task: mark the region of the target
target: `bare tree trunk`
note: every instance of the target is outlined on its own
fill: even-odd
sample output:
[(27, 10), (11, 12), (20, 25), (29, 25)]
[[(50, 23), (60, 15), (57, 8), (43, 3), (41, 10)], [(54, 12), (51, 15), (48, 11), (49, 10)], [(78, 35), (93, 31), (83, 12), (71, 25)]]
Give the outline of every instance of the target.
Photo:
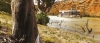
[(90, 30), (88, 27), (88, 21), (90, 20), (87, 20), (86, 27), (88, 31), (88, 33), (91, 33), (92, 31), (92, 27)]
[[(38, 33), (37, 25), (36, 22), (36, 18), (34, 13), (35, 11), (34, 12), (34, 7), (33, 0), (12, 0), (11, 3), (11, 7), (12, 11), (13, 23), (12, 34), (13, 38), (17, 41), (14, 43), (35, 43)], [(22, 39), (23, 39), (23, 40), (22, 41)]]
[(87, 19), (86, 28), (88, 31), (89, 34), (88, 22), (89, 20), (88, 21)]

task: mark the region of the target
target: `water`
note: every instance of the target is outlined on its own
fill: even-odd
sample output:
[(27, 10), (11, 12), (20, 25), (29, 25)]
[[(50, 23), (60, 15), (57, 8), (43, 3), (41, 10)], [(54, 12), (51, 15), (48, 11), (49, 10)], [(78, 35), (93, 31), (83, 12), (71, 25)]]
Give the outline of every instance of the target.
[[(92, 37), (94, 34), (95, 38), (98, 38), (96, 39), (100, 40), (100, 18), (93, 18), (89, 17), (77, 18), (66, 18), (54, 16), (49, 16), (50, 20), (48, 24), (47, 25), (54, 28), (59, 28), (65, 31), (75, 32), (81, 34), (79, 35), (84, 35), (88, 34), (88, 32), (86, 28), (87, 19), (88, 21), (89, 19), (88, 24), (88, 28), (93, 30), (91, 34), (88, 35)], [(86, 30), (85, 34), (82, 29), (82, 27)]]

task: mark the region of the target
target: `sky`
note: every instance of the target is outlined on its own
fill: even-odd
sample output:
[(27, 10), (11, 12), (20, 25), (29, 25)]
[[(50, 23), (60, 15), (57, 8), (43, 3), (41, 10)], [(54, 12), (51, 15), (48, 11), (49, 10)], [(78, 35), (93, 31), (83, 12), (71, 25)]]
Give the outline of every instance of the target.
[(55, 2), (59, 1), (63, 1), (61, 0), (55, 0)]
[(37, 1), (35, 0), (34, 1), (34, 5), (37, 5)]

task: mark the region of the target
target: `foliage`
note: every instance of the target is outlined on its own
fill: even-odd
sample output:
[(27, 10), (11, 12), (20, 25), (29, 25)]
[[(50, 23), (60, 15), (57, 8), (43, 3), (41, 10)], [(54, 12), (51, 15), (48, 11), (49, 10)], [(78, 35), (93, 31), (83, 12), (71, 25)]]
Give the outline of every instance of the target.
[(0, 0), (1, 1), (5, 3), (6, 3), (10, 4), (11, 0)]
[(5, 11), (3, 12), (11, 13), (11, 9), (10, 2), (12, 0), (0, 0), (0, 11)]
[(56, 17), (59, 13), (58, 9), (57, 11), (55, 7), (55, 10), (53, 7), (53, 11), (52, 9), (48, 14), (49, 15), (56, 15)]
[(49, 17), (44, 13), (40, 13), (36, 15), (38, 25), (39, 24), (46, 25), (49, 21)]

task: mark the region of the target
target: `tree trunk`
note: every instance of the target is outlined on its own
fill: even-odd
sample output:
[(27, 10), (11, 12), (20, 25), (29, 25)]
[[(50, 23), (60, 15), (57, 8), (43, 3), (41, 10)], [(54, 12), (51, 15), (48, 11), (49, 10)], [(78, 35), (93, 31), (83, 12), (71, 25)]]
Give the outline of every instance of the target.
[[(36, 18), (34, 13), (35, 11), (34, 12), (34, 7), (33, 0), (12, 0), (11, 3), (11, 8), (12, 12), (13, 22), (12, 34), (13, 38), (17, 41), (14, 43), (35, 43), (38, 33), (37, 25), (36, 20)], [(23, 39), (23, 40), (22, 41), (22, 39)]]

